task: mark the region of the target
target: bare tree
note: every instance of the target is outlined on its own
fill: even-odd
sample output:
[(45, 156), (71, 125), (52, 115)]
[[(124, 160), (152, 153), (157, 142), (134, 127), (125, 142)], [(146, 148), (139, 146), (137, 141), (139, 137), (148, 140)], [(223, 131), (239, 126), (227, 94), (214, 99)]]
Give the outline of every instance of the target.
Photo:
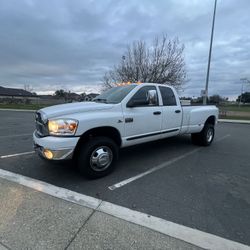
[(152, 45), (148, 46), (145, 41), (135, 41), (132, 45), (128, 46), (126, 52), (122, 57), (120, 63), (111, 70), (106, 73), (103, 78), (103, 83), (105, 88), (110, 88), (121, 82), (151, 82), (163, 84), (168, 84), (180, 89), (186, 78), (186, 71), (183, 50), (184, 52), (184, 45), (179, 42), (178, 38), (173, 39), (169, 39), (164, 34), (160, 40), (157, 36)]
[(27, 92), (32, 92), (33, 90), (32, 86), (28, 84), (24, 84), (24, 90), (29, 91)]

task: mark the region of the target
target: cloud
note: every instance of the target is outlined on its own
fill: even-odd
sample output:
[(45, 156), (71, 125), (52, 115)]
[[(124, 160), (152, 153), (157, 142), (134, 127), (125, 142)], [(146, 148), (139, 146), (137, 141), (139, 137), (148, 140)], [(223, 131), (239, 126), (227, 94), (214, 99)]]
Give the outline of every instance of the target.
[[(182, 95), (198, 96), (205, 83), (213, 7), (213, 1), (209, 0), (202, 1), (198, 0), (160, 0), (156, 1), (144, 0), (109, 0), (96, 2), (91, 0), (84, 1), (78, 0), (67, 1), (63, 0), (45, 1), (31, 0), (22, 1), (14, 0), (2, 2), (0, 12), (0, 85), (21, 87), (25, 84), (31, 84), (35, 92), (52, 91), (59, 87), (67, 88), (79, 92), (88, 88), (98, 90), (102, 77), (107, 70), (117, 63), (127, 45), (135, 40), (140, 39), (150, 41), (157, 35), (167, 33), (171, 38), (177, 36), (185, 45), (185, 55), (187, 67), (188, 81), (184, 88)], [(209, 94), (219, 94), (225, 96), (238, 96), (241, 86), (240, 77), (250, 77), (250, 36), (249, 29), (250, 17), (248, 12), (250, 5), (249, 0), (227, 1), (218, 0), (211, 68), (209, 87)]]

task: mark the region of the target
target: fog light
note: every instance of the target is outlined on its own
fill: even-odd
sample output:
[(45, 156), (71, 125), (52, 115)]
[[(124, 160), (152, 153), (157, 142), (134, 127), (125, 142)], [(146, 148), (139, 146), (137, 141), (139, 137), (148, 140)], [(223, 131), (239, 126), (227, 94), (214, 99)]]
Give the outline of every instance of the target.
[(53, 154), (52, 151), (48, 150), (49, 149), (44, 149), (43, 154), (44, 152), (45, 157), (48, 159), (52, 159), (53, 158)]

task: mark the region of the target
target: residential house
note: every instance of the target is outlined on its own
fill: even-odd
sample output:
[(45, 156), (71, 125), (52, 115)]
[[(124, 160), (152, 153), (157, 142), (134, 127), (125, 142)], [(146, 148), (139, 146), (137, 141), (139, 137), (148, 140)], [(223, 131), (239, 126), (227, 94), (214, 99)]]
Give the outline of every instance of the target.
[(19, 103), (32, 102), (38, 100), (39, 98), (37, 95), (23, 89), (9, 88), (4, 87), (0, 86), (0, 102), (6, 102), (8, 103), (12, 102)]

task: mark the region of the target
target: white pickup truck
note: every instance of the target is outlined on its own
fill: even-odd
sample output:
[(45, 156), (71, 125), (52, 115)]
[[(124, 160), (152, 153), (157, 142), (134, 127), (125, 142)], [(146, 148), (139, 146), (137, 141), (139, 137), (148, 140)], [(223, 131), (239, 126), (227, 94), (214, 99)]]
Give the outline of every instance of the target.
[(217, 122), (218, 114), (218, 109), (214, 106), (181, 106), (179, 98), (174, 88), (165, 85), (144, 83), (142, 84), (131, 84), (112, 88), (98, 96), (91, 102), (82, 102), (58, 105), (44, 108), (36, 112), (36, 129), (33, 135), (34, 146), (39, 155), (50, 160), (57, 160), (74, 159), (79, 170), (86, 176), (90, 178), (96, 178), (104, 176), (110, 173), (115, 168), (115, 162), (118, 158), (119, 148), (161, 139), (182, 134), (191, 134), (192, 142), (198, 145), (207, 146), (212, 143), (214, 136), (214, 127)]

